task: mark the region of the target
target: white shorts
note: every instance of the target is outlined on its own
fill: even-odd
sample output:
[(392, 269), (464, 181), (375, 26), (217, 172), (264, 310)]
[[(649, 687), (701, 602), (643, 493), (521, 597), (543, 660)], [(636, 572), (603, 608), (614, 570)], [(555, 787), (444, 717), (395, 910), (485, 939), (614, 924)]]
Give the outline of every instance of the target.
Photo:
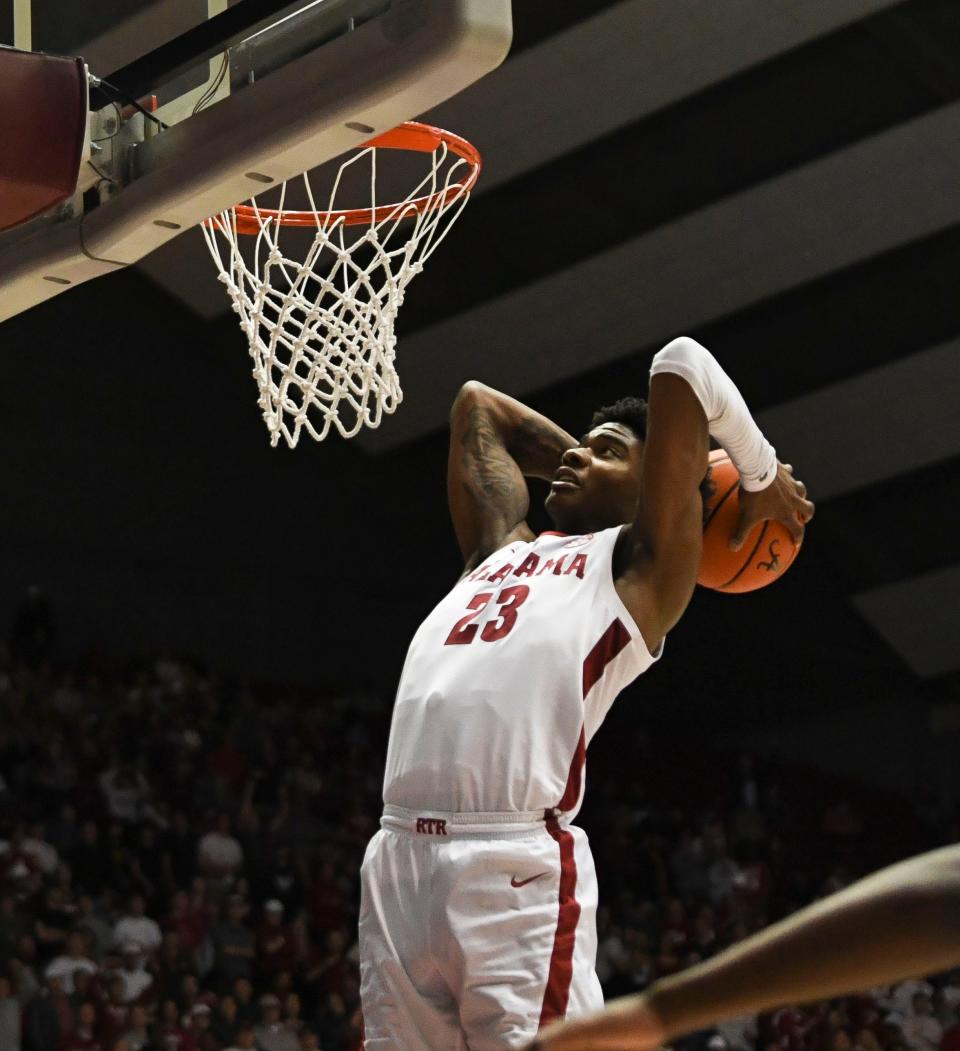
[(362, 863), (359, 939), (365, 1046), (369, 1051), (492, 1051), (524, 1046), (548, 1021), (597, 1011), (604, 1003), (595, 970), (597, 893), (595, 872), (585, 832), (542, 814), (474, 814), (416, 813), (388, 806)]

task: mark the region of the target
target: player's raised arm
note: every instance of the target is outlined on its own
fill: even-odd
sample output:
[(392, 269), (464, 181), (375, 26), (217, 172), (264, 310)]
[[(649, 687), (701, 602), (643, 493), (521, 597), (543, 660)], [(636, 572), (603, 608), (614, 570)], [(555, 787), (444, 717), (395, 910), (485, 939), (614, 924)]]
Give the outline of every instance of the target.
[(462, 387), (450, 411), (451, 435), (448, 463), (448, 501), (458, 543), (467, 565), (471, 567), (514, 538), (529, 539), (533, 536), (525, 521), (529, 506), (529, 494), (525, 477), (552, 478), (564, 451), (577, 443), (573, 437), (545, 417), (512, 398), (473, 380)]
[(778, 463), (775, 451), (755, 424), (739, 391), (710, 352), (693, 340), (683, 336), (666, 345), (654, 358), (651, 370), (647, 430), (637, 516), (632, 531), (637, 568), (651, 585), (658, 607), (661, 633), (666, 634), (683, 612), (693, 591), (702, 551), (702, 504), (698, 488), (707, 470), (708, 435), (714, 437), (730, 456), (741, 477), (741, 518), (732, 542), (737, 545), (756, 522), (768, 517), (786, 523), (798, 542), (803, 538), (803, 523), (813, 515), (813, 504), (805, 499), (805, 487), (793, 480), (790, 469)]
[(785, 1005), (827, 999), (914, 976), (941, 971), (960, 963), (960, 847), (954, 846), (913, 858), (872, 875), (728, 949), (711, 960), (655, 983), (646, 993), (613, 1001), (604, 1013), (544, 1031), (535, 1046), (538, 1051), (650, 1051), (667, 1041), (741, 1014), (753, 1014)]

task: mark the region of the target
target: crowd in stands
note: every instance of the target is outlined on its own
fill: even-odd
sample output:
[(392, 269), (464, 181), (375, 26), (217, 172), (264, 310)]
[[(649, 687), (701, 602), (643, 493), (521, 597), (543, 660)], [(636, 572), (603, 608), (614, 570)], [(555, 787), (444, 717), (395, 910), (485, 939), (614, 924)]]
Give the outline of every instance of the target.
[[(14, 631), (9, 655), (0, 664), (0, 1051), (355, 1051), (362, 1041), (356, 934), (359, 865), (367, 841), (378, 826), (382, 764), (389, 721), (390, 698), (364, 695), (326, 697), (226, 682), (190, 662), (164, 657), (116, 668), (94, 657), (66, 666), (54, 661), (33, 623)], [(598, 971), (607, 997), (644, 989), (652, 980), (701, 960), (788, 912), (897, 857), (958, 837), (950, 815), (814, 772), (715, 753), (693, 741), (655, 739), (626, 723), (591, 747), (587, 802), (579, 822), (590, 832), (600, 883)], [(835, 1002), (735, 1020), (684, 1042), (692, 1051), (960, 1051), (960, 974), (926, 977)]]

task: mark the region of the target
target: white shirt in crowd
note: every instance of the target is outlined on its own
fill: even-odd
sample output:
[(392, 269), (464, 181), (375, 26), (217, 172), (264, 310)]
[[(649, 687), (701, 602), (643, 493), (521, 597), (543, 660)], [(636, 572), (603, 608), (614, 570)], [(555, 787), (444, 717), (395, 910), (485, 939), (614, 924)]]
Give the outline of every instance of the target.
[(914, 1015), (913, 998), (918, 993), (922, 993), (932, 998), (933, 993), (933, 987), (923, 979), (907, 979), (895, 985), (891, 990), (890, 1003), (892, 1010), (906, 1018), (910, 1018)]
[(756, 1045), (757, 1030), (756, 1015), (742, 1015), (727, 1020), (715, 1027), (717, 1031), (724, 1039), (731, 1051), (753, 1051)]
[(953, 1011), (960, 1005), (960, 984), (954, 984), (954, 980), (950, 980), (952, 981), (942, 989), (943, 1000), (946, 1007)]
[(152, 975), (144, 969), (142, 962), (133, 971), (123, 968), (113, 973), (122, 978), (124, 983), (124, 1001), (129, 1004), (135, 1002), (149, 988), (153, 981)]
[(74, 975), (79, 971), (84, 971), (92, 976), (100, 970), (95, 962), (85, 957), (75, 958), (65, 955), (60, 955), (52, 960), (45, 970), (44, 975), (48, 978), (61, 978), (63, 990), (68, 996), (74, 993)]
[(234, 872), (240, 869), (243, 863), (243, 850), (238, 840), (228, 834), (223, 834), (215, 830), (204, 835), (200, 840), (198, 846), (198, 860), (202, 868), (207, 871), (224, 872)]
[(155, 921), (145, 916), (138, 917), (130, 916), (125, 916), (118, 921), (114, 927), (113, 934), (114, 946), (119, 947), (126, 942), (133, 942), (138, 944), (144, 952), (150, 953), (158, 949), (162, 942), (162, 935), (159, 927)]
[(943, 1028), (940, 1022), (931, 1015), (915, 1015), (905, 1019), (901, 1026), (901, 1030), (907, 1046), (914, 1051), (937, 1051), (943, 1034)]
[(257, 1048), (263, 1051), (298, 1051), (300, 1041), (293, 1031), (289, 1030), (281, 1022), (268, 1025), (264, 1024), (258, 1025), (255, 1029)]
[(122, 821), (131, 822), (137, 821), (141, 816), (142, 805), (145, 801), (149, 790), (148, 784), (139, 771), (134, 771), (131, 775), (127, 775), (111, 767), (99, 776), (99, 784), (107, 803), (112, 816)]
[(54, 846), (44, 840), (31, 837), (22, 840), (21, 849), (24, 854), (31, 858), (40, 870), (46, 875), (51, 875), (56, 872), (59, 862), (58, 852)]

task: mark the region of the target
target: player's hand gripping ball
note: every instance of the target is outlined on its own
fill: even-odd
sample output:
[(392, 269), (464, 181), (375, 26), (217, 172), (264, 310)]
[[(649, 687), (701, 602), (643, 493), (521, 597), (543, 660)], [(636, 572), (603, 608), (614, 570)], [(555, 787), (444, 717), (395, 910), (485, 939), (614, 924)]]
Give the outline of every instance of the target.
[(804, 525), (813, 515), (813, 504), (806, 500), (806, 490), (802, 483), (794, 482), (788, 468), (779, 469), (788, 472), (789, 483), (796, 489), (796, 519), (788, 518), (789, 524), (770, 518), (759, 522), (747, 532), (737, 550), (731, 549), (730, 540), (737, 530), (741, 512), (739, 474), (723, 449), (710, 452), (710, 478), (713, 490), (706, 504), (702, 558), (697, 580), (703, 586), (726, 593), (742, 593), (758, 589), (779, 580), (796, 558), (802, 538)]

